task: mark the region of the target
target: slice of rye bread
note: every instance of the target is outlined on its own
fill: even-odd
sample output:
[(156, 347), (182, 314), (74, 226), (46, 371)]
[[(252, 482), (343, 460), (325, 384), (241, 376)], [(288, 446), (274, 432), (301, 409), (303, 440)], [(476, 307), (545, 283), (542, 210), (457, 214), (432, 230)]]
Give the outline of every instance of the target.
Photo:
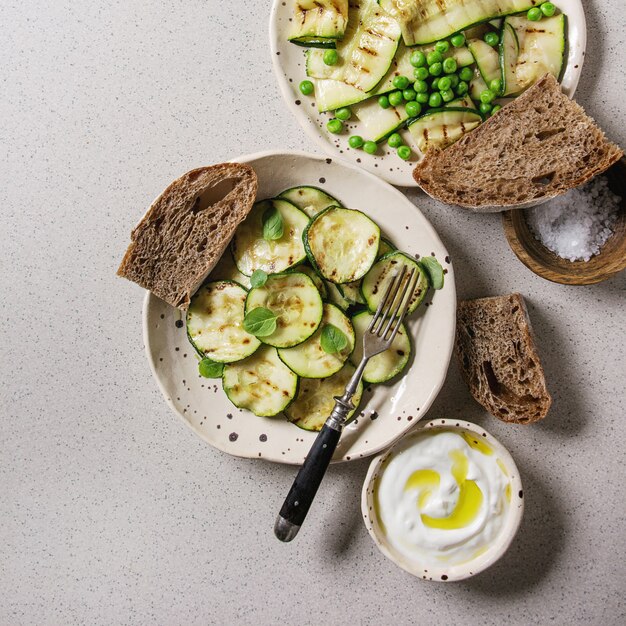
[(131, 242), (116, 274), (135, 282), (175, 307), (186, 310), (193, 294), (216, 264), (231, 240), (237, 226), (246, 218), (254, 203), (258, 186), (257, 177), (251, 166), (235, 163), (225, 163), (192, 170), (171, 183), (155, 201), (131, 234)]
[(535, 344), (525, 302), (520, 294), (509, 295), (462, 301), (458, 303), (455, 351), (463, 376), (474, 398), (494, 416), (506, 422), (525, 424), (537, 421), (545, 417), (551, 405), (551, 397), (547, 389), (543, 370)]
[(445, 150), (430, 150), (414, 170), (414, 179), (427, 194), (442, 202), (484, 212), (493, 212), (508, 208), (522, 208), (538, 201), (556, 196), (585, 183), (608, 168), (622, 156), (622, 149), (607, 140), (603, 132), (579, 105), (562, 93), (559, 83), (552, 75), (545, 75), (536, 84), (473, 131)]

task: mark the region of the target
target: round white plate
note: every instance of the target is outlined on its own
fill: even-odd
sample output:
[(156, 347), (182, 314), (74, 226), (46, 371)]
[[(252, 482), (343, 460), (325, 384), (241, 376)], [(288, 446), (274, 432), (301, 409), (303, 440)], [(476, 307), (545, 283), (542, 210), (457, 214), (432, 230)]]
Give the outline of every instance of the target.
[[(234, 159), (250, 164), (259, 177), (259, 198), (272, 197), (287, 188), (302, 184), (318, 186), (336, 196), (345, 206), (360, 209), (377, 221), (383, 231), (398, 248), (412, 254), (436, 255), (446, 271), (444, 289), (427, 294), (425, 303), (407, 323), (414, 343), (414, 356), (406, 373), (392, 384), (371, 386), (364, 392), (359, 416), (345, 429), (333, 461), (348, 461), (377, 453), (399, 438), (424, 416), (444, 382), (452, 350), (455, 330), (456, 293), (452, 267), (445, 248), (433, 228), (417, 208), (401, 193), (376, 177), (351, 165), (299, 152), (266, 152)], [(149, 293), (145, 297), (143, 316), (144, 343), (152, 371), (168, 404), (197, 435), (220, 450), (240, 457), (261, 458), (284, 463), (301, 464), (317, 434), (298, 429), (281, 415), (272, 418), (260, 417), (234, 407), (222, 391), (221, 381), (201, 378), (198, 373), (198, 361), (194, 350), (188, 341), (182, 313)]]
[[(326, 130), (326, 123), (332, 116), (328, 113), (318, 113), (314, 96), (303, 96), (298, 89), (299, 83), (306, 78), (305, 65), (305, 48), (290, 43), (287, 38), (293, 11), (293, 0), (274, 0), (271, 11), (269, 31), (273, 68), (284, 100), (306, 133), (329, 155), (343, 158), (379, 176), (395, 186), (418, 187), (412, 176), (416, 160), (404, 162), (385, 143), (380, 147), (378, 156), (369, 155), (362, 150), (351, 149), (348, 145), (348, 135), (353, 134), (367, 135), (360, 122), (354, 117), (346, 124), (348, 131), (340, 135), (333, 135)], [(563, 90), (571, 98), (574, 94), (581, 74), (586, 45), (586, 23), (582, 0), (555, 0), (555, 4), (568, 16), (568, 39), (567, 62), (562, 81)], [(402, 131), (408, 145), (413, 145), (408, 131)]]

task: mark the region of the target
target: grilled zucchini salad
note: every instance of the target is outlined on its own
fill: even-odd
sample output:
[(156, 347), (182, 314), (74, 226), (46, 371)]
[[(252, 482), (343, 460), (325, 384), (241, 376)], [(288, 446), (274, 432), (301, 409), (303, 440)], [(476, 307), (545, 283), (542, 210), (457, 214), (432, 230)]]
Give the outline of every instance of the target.
[[(424, 298), (429, 287), (440, 289), (443, 285), (443, 270), (433, 256), (418, 261), (397, 249), (383, 237), (377, 224), (360, 211), (344, 208), (337, 199), (314, 187), (302, 186), (285, 190), (275, 198), (257, 202), (244, 222), (238, 227), (230, 246), (205, 283), (192, 298), (187, 314), (187, 336), (200, 357), (199, 373), (210, 378), (221, 377), (224, 391), (234, 405), (260, 416), (273, 416), (283, 412), (291, 422), (306, 430), (320, 430), (334, 405), (333, 396), (342, 394), (361, 357), (362, 337), (391, 277), (404, 265), (418, 270), (420, 277), (410, 303), (409, 312), (414, 312)], [(405, 369), (411, 354), (411, 342), (406, 329), (402, 326), (389, 350), (372, 358), (365, 369), (363, 380), (368, 383), (380, 383), (390, 380)], [(355, 406), (359, 404), (362, 387), (354, 397)]]
[[(368, 136), (353, 135), (348, 138), (349, 147), (374, 155), (380, 144), (386, 141), (403, 160), (410, 160), (412, 152), (405, 138), (422, 154), (431, 148), (444, 148), (475, 128), (501, 108), (509, 99), (522, 93), (548, 72), (559, 79), (564, 68), (566, 17), (553, 3), (540, 0), (299, 0), (295, 0), (291, 43), (306, 47), (306, 79), (299, 84), (301, 94), (315, 98), (319, 111), (332, 114), (326, 128), (331, 134), (343, 133), (345, 122), (356, 115)], [(408, 136), (399, 132), (406, 127)]]

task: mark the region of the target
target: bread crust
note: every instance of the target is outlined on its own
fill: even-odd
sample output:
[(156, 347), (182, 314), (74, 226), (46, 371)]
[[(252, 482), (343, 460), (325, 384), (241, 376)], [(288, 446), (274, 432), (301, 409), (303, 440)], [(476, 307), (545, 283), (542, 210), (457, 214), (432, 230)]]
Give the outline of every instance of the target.
[(189, 171), (171, 183), (152, 204), (144, 216), (131, 232), (131, 242), (116, 273), (138, 284), (173, 306), (183, 310), (187, 310), (192, 295), (217, 263), (228, 245), (237, 227), (246, 217), (254, 204), (258, 187), (257, 175), (249, 165), (235, 163), (222, 163)]
[(608, 141), (602, 131), (580, 106), (562, 93), (559, 83), (552, 75), (547, 74), (532, 87), (477, 128), (446, 149), (429, 151), (414, 170), (413, 175), (419, 186), (430, 196), (442, 202), (481, 212), (496, 212), (507, 209), (528, 207), (557, 196), (585, 183), (606, 170), (623, 156), (622, 149)]
[(458, 303), (455, 352), (463, 377), (473, 397), (489, 412), (502, 421), (519, 424), (529, 424), (544, 418), (550, 408), (552, 400), (547, 388), (544, 371), (540, 360), (525, 302), (519, 293), (509, 295), (462, 301)]

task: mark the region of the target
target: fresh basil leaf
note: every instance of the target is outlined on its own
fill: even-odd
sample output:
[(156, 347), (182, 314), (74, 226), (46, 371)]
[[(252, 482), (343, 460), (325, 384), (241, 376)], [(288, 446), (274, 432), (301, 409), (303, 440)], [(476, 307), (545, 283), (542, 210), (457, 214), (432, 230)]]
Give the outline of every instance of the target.
[(348, 339), (344, 332), (332, 324), (326, 324), (322, 329), (320, 340), (321, 346), (324, 351), (329, 354), (337, 353), (346, 348), (348, 344)]
[(220, 378), (222, 375), (224, 367), (224, 364), (213, 361), (208, 358), (203, 358), (198, 365), (199, 374), (206, 378)]
[(245, 316), (243, 324), (244, 329), (249, 333), (254, 335), (257, 337), (265, 337), (270, 335), (275, 332), (277, 323), (277, 316), (270, 310), (263, 307), (258, 307), (248, 312)]
[(284, 225), (282, 215), (274, 206), (271, 206), (265, 210), (262, 217), (263, 227), (263, 238), (268, 241), (280, 239), (283, 235), (284, 229)]
[(267, 280), (268, 276), (266, 272), (262, 270), (258, 269), (253, 271), (253, 273), (250, 279), (251, 287), (254, 288), (258, 288), (264, 286)]
[(421, 258), (418, 262), (418, 264), (425, 273), (432, 288), (437, 290), (442, 289), (444, 282), (444, 275), (442, 266), (436, 258), (432, 256), (427, 256)]

